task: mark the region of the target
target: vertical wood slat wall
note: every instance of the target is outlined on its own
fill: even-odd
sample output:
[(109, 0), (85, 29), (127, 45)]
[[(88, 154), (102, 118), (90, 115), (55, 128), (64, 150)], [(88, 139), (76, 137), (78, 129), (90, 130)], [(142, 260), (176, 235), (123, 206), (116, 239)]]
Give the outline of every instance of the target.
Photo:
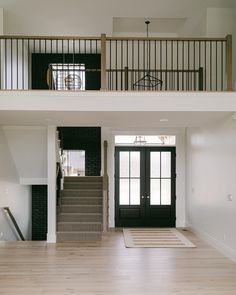
[[(2, 90), (27, 90), (31, 89), (31, 53), (51, 54), (58, 53), (64, 57), (68, 54), (101, 54), (101, 90), (109, 90), (113, 91), (128, 90), (181, 91), (220, 91), (233, 91), (232, 72), (232, 36), (229, 35), (224, 38), (217, 38), (213, 39), (205, 38), (197, 38), (193, 39), (189, 38), (125, 38), (107, 37), (104, 33), (99, 37), (58, 37), (0, 36), (0, 81)], [(140, 86), (135, 83), (144, 77), (147, 73), (155, 79), (159, 79), (162, 83), (150, 88), (145, 85)], [(85, 71), (90, 71), (93, 69), (85, 69)]]

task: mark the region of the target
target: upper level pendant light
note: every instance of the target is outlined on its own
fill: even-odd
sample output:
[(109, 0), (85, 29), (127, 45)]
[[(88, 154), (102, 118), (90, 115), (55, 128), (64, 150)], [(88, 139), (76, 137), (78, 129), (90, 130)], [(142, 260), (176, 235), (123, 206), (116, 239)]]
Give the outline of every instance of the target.
[(145, 145), (147, 142), (145, 138), (145, 136), (143, 136), (139, 135), (135, 137), (134, 144), (139, 145)]
[(151, 75), (150, 74), (150, 40), (148, 39), (149, 37), (149, 27), (150, 21), (146, 20), (145, 23), (147, 27), (147, 66), (146, 75), (134, 83), (133, 86), (134, 90), (137, 87), (143, 89), (149, 89), (154, 88), (159, 85), (161, 85), (162, 87), (163, 81)]

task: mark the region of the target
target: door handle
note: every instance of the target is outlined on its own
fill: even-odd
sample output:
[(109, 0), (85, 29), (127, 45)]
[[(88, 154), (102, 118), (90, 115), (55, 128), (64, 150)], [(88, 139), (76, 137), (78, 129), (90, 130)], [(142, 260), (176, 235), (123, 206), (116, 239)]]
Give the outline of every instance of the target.
[(151, 196), (147, 196), (147, 199), (151, 198), (149, 197)]
[(142, 199), (146, 198), (144, 197), (146, 196), (141, 196)]

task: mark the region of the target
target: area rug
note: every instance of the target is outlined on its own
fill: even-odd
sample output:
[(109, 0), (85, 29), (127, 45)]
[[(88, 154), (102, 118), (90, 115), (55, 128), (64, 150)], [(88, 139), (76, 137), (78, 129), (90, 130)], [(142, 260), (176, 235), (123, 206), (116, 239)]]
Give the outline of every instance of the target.
[(187, 247), (192, 248), (197, 247), (193, 243), (186, 238), (181, 232), (174, 228), (131, 228), (125, 228), (123, 230), (125, 245), (128, 248), (136, 247), (139, 248), (176, 248)]

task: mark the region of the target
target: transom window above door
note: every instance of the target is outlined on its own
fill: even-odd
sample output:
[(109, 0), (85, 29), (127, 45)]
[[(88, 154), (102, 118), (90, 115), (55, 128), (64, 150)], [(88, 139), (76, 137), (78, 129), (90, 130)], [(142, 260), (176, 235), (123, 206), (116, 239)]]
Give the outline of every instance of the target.
[(176, 142), (176, 137), (172, 135), (116, 135), (115, 138), (115, 145), (118, 146), (175, 146)]

